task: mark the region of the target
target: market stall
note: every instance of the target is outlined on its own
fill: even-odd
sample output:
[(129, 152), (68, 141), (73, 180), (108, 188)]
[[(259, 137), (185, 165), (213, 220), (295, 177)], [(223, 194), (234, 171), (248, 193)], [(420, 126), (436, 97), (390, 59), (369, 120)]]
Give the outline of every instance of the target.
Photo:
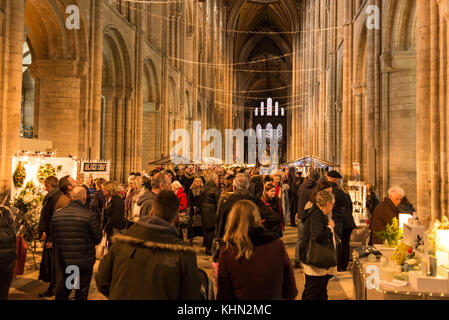
[(359, 300), (389, 300), (440, 299), (449, 300), (449, 221), (445, 216), (441, 222), (437, 220), (432, 227), (427, 230), (420, 224), (416, 216), (408, 220), (401, 229), (397, 218), (392, 223), (386, 226), (386, 230), (377, 234), (386, 243), (382, 245), (374, 245), (380, 254), (360, 255), (361, 250), (353, 250), (353, 266), (352, 270), (355, 298)]
[(26, 186), (34, 185), (36, 187), (43, 189), (43, 182), (47, 177), (52, 175), (57, 177), (58, 179), (63, 177), (69, 175), (75, 178), (77, 175), (77, 161), (72, 158), (66, 158), (54, 157), (50, 154), (24, 152), (12, 157), (12, 168), (11, 199)]
[(302, 172), (304, 178), (307, 176), (310, 170), (316, 170), (320, 171), (323, 177), (326, 171), (336, 170), (340, 167), (339, 165), (319, 158), (311, 155), (306, 156), (301, 158), (284, 164), (280, 167), (296, 167), (296, 170)]
[(191, 163), (189, 159), (182, 157), (178, 156), (174, 157), (168, 156), (163, 158), (162, 158), (148, 163), (148, 166), (153, 167), (161, 167), (165, 169), (167, 169), (176, 166), (175, 162), (181, 164), (187, 165)]

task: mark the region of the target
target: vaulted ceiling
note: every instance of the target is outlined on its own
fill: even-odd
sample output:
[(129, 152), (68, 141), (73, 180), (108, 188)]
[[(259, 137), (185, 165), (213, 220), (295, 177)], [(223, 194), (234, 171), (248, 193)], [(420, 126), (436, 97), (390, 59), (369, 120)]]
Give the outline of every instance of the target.
[[(235, 33), (233, 41), (234, 57), (234, 62), (246, 62), (270, 58), (292, 53), (292, 35), (287, 33), (281, 34), (256, 34), (260, 31), (267, 32), (282, 32), (295, 30), (299, 23), (295, 0), (236, 0), (227, 2), (231, 7), (230, 14), (228, 18), (229, 26), (235, 30), (248, 32), (250, 33)], [(246, 90), (264, 90), (288, 85), (291, 80), (291, 74), (287, 72), (281, 72), (277, 73), (272, 71), (279, 70), (286, 70), (291, 67), (291, 59), (289, 56), (284, 58), (272, 60), (262, 63), (244, 65), (240, 69), (256, 69), (260, 71), (268, 71), (267, 73), (259, 72), (255, 73), (247, 72), (239, 72), (238, 81), (243, 81)], [(276, 96), (283, 95), (278, 90), (272, 93), (267, 92), (268, 95), (272, 94)]]

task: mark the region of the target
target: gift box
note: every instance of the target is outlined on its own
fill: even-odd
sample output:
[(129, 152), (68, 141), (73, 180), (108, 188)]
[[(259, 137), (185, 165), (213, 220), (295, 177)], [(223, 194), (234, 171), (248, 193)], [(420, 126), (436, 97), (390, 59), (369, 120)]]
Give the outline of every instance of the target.
[(449, 293), (449, 282), (448, 278), (445, 278), (440, 275), (438, 275), (435, 277), (424, 276), (421, 272), (411, 271), (409, 274), (409, 282), (412, 287), (419, 291), (429, 293), (445, 293), (445, 294)]
[(403, 226), (403, 241), (408, 245), (414, 247), (415, 243), (419, 235), (423, 240), (425, 235), (425, 230), (424, 226), (418, 225), (413, 225), (406, 223)]

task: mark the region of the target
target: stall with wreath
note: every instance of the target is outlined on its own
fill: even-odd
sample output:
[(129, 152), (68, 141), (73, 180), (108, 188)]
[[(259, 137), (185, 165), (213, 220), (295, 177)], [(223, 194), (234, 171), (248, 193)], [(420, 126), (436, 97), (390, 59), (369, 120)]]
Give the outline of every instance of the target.
[(31, 249), (34, 256), (38, 239), (38, 228), (40, 215), (42, 208), (42, 202), (46, 193), (43, 182), (49, 176), (56, 176), (58, 179), (68, 175), (76, 178), (77, 168), (77, 161), (71, 158), (60, 158), (54, 157), (50, 154), (23, 152), (12, 157), (11, 190), (11, 205), (16, 215), (15, 221), (20, 233)]

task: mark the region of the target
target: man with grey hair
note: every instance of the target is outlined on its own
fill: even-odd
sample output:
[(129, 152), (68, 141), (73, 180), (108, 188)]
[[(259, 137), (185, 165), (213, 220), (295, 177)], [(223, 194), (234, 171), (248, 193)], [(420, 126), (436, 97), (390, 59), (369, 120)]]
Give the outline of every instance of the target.
[(96, 214), (84, 207), (87, 195), (85, 188), (80, 186), (73, 188), (70, 194), (71, 200), (68, 206), (55, 212), (52, 218), (51, 227), (56, 253), (56, 300), (67, 300), (71, 292), (71, 288), (67, 287), (66, 278), (74, 274), (66, 274), (66, 270), (68, 266), (76, 266), (79, 278), (77, 282), (79, 287), (73, 286), (76, 290), (75, 295), (75, 300), (87, 300), (94, 264), (96, 260), (96, 255), (95, 246), (101, 242), (102, 235), (99, 223)]
[(170, 180), (169, 176), (162, 172), (158, 172), (160, 173), (155, 174), (151, 180), (151, 184), (152, 190), (145, 190), (145, 191), (138, 200), (136, 205), (140, 207), (140, 218), (149, 215), (152, 207), (152, 203), (161, 190), (171, 190)]
[[(233, 192), (228, 196), (222, 195), (219, 201), (217, 211), (217, 222), (214, 239), (221, 239), (223, 238), (228, 215), (235, 203), (241, 200), (250, 200), (258, 206), (264, 226), (269, 230), (275, 229), (281, 222), (280, 216), (278, 214), (274, 214), (267, 206), (265, 206), (261, 200), (253, 195), (249, 191), (249, 179), (244, 173), (238, 173), (233, 180)], [(214, 260), (218, 258), (215, 253)]]
[(393, 217), (398, 219), (400, 210), (397, 207), (400, 203), (405, 194), (404, 190), (398, 186), (392, 186), (388, 191), (388, 197), (385, 198), (384, 201), (377, 205), (373, 212), (371, 221), (370, 225), (371, 235), (371, 243), (376, 244), (380, 244), (381, 242), (380, 238), (378, 237), (377, 232), (385, 231), (386, 225), (392, 223)]

